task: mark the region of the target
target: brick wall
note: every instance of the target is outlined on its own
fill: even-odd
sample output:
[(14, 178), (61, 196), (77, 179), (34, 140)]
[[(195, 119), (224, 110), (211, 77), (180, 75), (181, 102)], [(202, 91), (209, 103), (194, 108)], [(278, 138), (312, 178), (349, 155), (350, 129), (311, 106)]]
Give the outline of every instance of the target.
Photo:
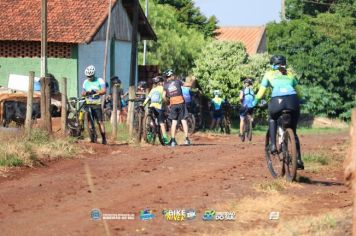
[[(8, 57), (16, 58), (20, 57), (23, 58), (27, 57), (32, 58), (41, 56), (41, 42), (13, 41), (0, 41), (0, 57), (10, 58)], [(73, 44), (65, 43), (48, 43), (48, 52), (47, 56), (54, 58), (72, 58), (72, 48)]]

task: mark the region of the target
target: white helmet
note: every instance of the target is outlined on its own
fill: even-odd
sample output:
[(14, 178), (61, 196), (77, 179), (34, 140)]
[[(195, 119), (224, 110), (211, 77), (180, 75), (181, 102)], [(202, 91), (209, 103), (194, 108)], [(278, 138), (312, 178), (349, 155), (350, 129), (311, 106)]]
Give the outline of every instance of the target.
[(214, 90), (213, 92), (214, 96), (220, 96), (220, 90)]
[(92, 65), (88, 66), (85, 70), (85, 76), (90, 77), (94, 75), (95, 73), (95, 67)]

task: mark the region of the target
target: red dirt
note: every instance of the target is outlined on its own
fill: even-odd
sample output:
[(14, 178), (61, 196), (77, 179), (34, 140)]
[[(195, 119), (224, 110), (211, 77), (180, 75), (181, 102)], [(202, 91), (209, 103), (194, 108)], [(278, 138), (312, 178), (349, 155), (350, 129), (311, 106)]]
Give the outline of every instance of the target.
[[(192, 147), (183, 147), (171, 148), (158, 146), (150, 147), (140, 147), (124, 145), (114, 145), (108, 146), (96, 145), (90, 146), (98, 153), (85, 155), (80, 158), (49, 163), (44, 167), (31, 169), (25, 168), (12, 172), (8, 178), (0, 178), (0, 226), (2, 235), (173, 235), (189, 235), (207, 232), (211, 229), (227, 232), (235, 226), (235, 222), (204, 222), (201, 217), (203, 212), (217, 204), (249, 197), (263, 196), (262, 192), (255, 191), (255, 185), (272, 179), (266, 167), (263, 152), (263, 136), (257, 137), (252, 144), (243, 144), (234, 136), (194, 136)], [(341, 164), (315, 174), (311, 174), (300, 171), (299, 174), (311, 178), (311, 183), (301, 183), (302, 188), (292, 188), (287, 190), (287, 194), (299, 199), (305, 199), (307, 203), (300, 209), (289, 209), (286, 217), (315, 215), (329, 212), (334, 209), (344, 209), (352, 206), (351, 193), (343, 184), (343, 172)], [(301, 137), (303, 152), (320, 152), (335, 153), (335, 147), (343, 145), (348, 138), (347, 133), (333, 135), (310, 135)], [(192, 221), (171, 223), (165, 221), (161, 213), (162, 209), (181, 209), (192, 208), (197, 209), (197, 218)], [(98, 208), (104, 213), (135, 213), (136, 219), (131, 221), (118, 220), (94, 221), (90, 218), (90, 213), (93, 208)], [(153, 209), (154, 219), (146, 222), (140, 220), (138, 212), (146, 208)], [(253, 226), (266, 224), (267, 222), (253, 222)], [(345, 234), (350, 234), (350, 229), (345, 227)], [(237, 215), (236, 223), (240, 220)]]

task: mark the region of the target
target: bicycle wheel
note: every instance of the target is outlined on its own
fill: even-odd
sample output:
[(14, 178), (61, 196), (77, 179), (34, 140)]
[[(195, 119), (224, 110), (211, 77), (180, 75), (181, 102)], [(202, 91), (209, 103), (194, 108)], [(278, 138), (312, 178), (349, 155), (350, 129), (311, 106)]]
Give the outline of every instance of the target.
[(286, 174), (286, 180), (290, 182), (295, 180), (297, 172), (297, 151), (294, 132), (291, 128), (287, 128), (285, 132), (284, 139), (284, 143), (283, 141), (282, 147), (284, 167)]
[(142, 138), (142, 128), (143, 114), (141, 110), (135, 109), (134, 116), (134, 120), (133, 124), (134, 130), (135, 135), (134, 135), (137, 142), (140, 142)]
[(157, 136), (156, 132), (156, 128), (155, 121), (151, 115), (147, 115), (145, 119), (144, 125), (145, 123), (144, 132), (144, 138), (147, 143), (151, 144), (155, 144), (156, 136)]
[(247, 124), (247, 120), (245, 116), (244, 120), (242, 133), (240, 130), (241, 134), (241, 141), (244, 142), (245, 141), (247, 126), (246, 128)]
[[(285, 172), (283, 162), (283, 160), (280, 154), (278, 154), (272, 155), (270, 151), (270, 137), (269, 132), (268, 130), (266, 135), (265, 142), (265, 155), (268, 169), (272, 176), (272, 177), (276, 178), (284, 176)], [(277, 139), (276, 143), (279, 143), (278, 138), (279, 138), (277, 134)]]
[(193, 134), (195, 131), (196, 121), (195, 123), (195, 118), (190, 112), (186, 120), (187, 122), (188, 128), (188, 132), (189, 134)]
[(247, 121), (247, 125), (248, 129), (247, 130), (246, 135), (250, 142), (252, 139), (252, 131), (253, 127), (252, 126), (252, 122), (250, 118), (248, 118)]

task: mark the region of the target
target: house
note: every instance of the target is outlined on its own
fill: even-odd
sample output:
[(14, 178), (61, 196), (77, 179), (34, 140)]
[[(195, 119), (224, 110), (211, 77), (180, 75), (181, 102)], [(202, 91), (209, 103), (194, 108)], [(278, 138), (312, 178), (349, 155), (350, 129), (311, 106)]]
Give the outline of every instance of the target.
[[(48, 5), (48, 72), (54, 75), (57, 80), (63, 77), (68, 77), (68, 96), (77, 96), (81, 91), (83, 82), (85, 78), (84, 73), (85, 68), (91, 64), (95, 65), (97, 76), (102, 77), (103, 71), (106, 31), (106, 27), (108, 23), (108, 0), (49, 0)], [(7, 86), (7, 81), (10, 74), (28, 75), (29, 70), (35, 71), (36, 76), (40, 76), (40, 61), (41, 49), (40, 45), (41, 33), (41, 0), (0, 0), (0, 86)], [(133, 11), (133, 0), (112, 0), (110, 35), (110, 43), (108, 53), (107, 76), (104, 80), (108, 81), (112, 75), (118, 75), (122, 81), (125, 88), (128, 88), (130, 72), (131, 46)], [(139, 7), (139, 17), (138, 40), (157, 40), (156, 36), (141, 7)]]
[(217, 35), (215, 39), (223, 41), (240, 41), (245, 45), (247, 53), (250, 55), (266, 52), (266, 30), (264, 26), (258, 27), (222, 27), (216, 31)]

